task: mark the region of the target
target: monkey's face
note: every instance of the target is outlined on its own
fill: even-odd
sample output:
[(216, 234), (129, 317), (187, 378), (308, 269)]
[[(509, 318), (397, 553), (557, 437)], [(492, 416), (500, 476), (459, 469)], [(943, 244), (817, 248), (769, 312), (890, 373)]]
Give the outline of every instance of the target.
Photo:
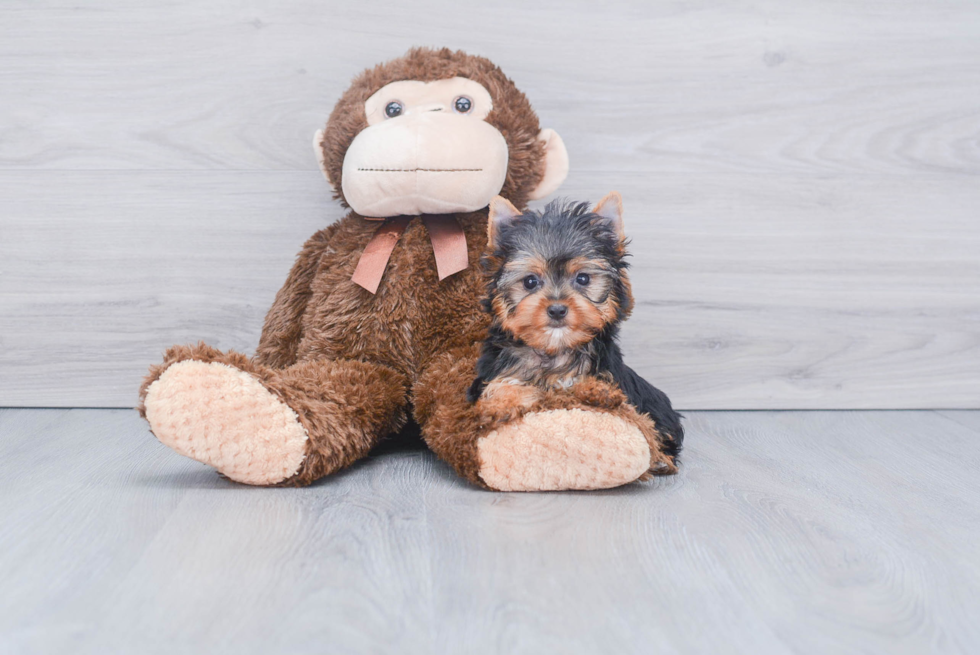
[(542, 129), (528, 99), (500, 69), (484, 58), (446, 49), (412, 48), (406, 55), (366, 70), (354, 79), (335, 106), (325, 127), (316, 133), (313, 144), (322, 171), (334, 189), (334, 196), (363, 216), (373, 218), (432, 213), (460, 213), (482, 210), (496, 194), (501, 193), (520, 206), (555, 192), (568, 173), (568, 156), (561, 138), (553, 129)]
[(485, 207), (504, 185), (508, 166), (508, 145), (501, 132), (485, 120), (493, 108), (491, 96), (485, 87), (470, 79), (456, 77), (432, 82), (402, 81), (387, 84), (367, 99), (364, 106), (368, 126), (356, 135), (343, 160), (342, 189), (347, 203), (360, 215), (377, 217), (474, 211)]

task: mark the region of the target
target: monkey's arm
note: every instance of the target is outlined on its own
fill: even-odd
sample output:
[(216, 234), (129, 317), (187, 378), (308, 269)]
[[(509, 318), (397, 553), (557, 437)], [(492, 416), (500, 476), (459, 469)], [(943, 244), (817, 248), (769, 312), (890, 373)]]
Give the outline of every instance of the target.
[(266, 317), (255, 359), (260, 364), (274, 368), (284, 368), (295, 363), (297, 349), (302, 336), (302, 319), (311, 295), (311, 284), (315, 276), (322, 256), (336, 227), (337, 223), (316, 233), (305, 243)]

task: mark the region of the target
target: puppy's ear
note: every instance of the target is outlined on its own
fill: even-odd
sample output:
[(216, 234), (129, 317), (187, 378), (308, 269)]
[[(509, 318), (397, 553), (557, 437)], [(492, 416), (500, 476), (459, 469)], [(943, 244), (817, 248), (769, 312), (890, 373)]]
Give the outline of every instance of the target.
[(617, 235), (620, 241), (625, 240), (625, 230), (623, 218), (623, 209), (622, 198), (619, 192), (612, 191), (601, 199), (592, 211), (611, 227)]
[(521, 212), (510, 202), (501, 196), (497, 195), (491, 200), (489, 206), (488, 237), (488, 243), (489, 247), (494, 249), (498, 246), (501, 228), (512, 224), (521, 216)]

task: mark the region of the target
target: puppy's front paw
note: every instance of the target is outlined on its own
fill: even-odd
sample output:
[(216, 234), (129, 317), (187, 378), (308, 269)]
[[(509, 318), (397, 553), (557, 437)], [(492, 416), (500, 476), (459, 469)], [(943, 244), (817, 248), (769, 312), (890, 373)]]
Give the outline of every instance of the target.
[(499, 380), (488, 383), (477, 403), (477, 408), (484, 416), (495, 421), (508, 421), (522, 415), (540, 399), (541, 393), (537, 387), (526, 385), (514, 380)]
[(569, 390), (575, 398), (584, 404), (594, 407), (610, 409), (615, 409), (627, 401), (626, 397), (619, 388), (601, 379), (589, 376), (582, 379), (572, 386)]

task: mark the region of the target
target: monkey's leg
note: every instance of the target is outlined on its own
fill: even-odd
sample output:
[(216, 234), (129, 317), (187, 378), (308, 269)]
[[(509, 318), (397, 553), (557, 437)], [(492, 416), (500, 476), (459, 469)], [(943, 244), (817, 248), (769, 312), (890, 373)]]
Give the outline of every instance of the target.
[(365, 362), (317, 360), (300, 362), (281, 370), (259, 365), (240, 353), (223, 352), (201, 344), (170, 348), (163, 364), (152, 368), (141, 389), (140, 411), (159, 440), (179, 453), (212, 466), (231, 479), (253, 485), (306, 485), (363, 457), (381, 437), (399, 428), (406, 419), (407, 379), (385, 366)]
[(673, 462), (660, 451), (660, 439), (652, 422), (635, 411), (618, 389), (598, 380), (571, 392), (548, 392), (530, 406), (518, 408), (508, 415), (499, 408), (468, 403), (465, 391), (474, 378), (478, 347), (444, 352), (424, 370), (413, 390), (416, 416), (428, 446), (462, 476), (479, 485), (501, 491), (530, 491), (609, 488), (626, 484), (652, 473), (663, 474), (676, 472)]

